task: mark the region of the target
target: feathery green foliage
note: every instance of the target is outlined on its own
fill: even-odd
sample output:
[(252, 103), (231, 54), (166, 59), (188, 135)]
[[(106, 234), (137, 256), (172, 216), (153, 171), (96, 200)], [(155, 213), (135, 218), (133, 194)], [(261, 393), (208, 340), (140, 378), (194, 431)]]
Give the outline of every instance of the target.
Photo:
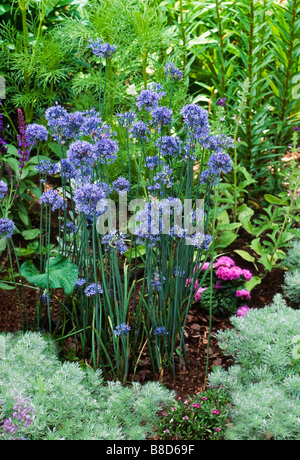
[(173, 394), (156, 383), (149, 382), (144, 386), (135, 383), (130, 387), (123, 387), (119, 382), (110, 382), (105, 386), (100, 371), (95, 372), (89, 368), (81, 369), (78, 364), (67, 362), (62, 364), (57, 357), (55, 345), (53, 341), (36, 333), (27, 333), (23, 335), (1, 334), (1, 352), (5, 347), (5, 354), (0, 356), (0, 439), (4, 440), (11, 439), (12, 435), (1, 430), (1, 421), (12, 416), (12, 407), (14, 403), (14, 397), (28, 398), (35, 411), (33, 423), (26, 428), (22, 427), (13, 436), (19, 438), (24, 437), (29, 440), (132, 440), (145, 439), (157, 424), (157, 418), (156, 414), (162, 403), (170, 403), (174, 398)]
[(228, 418), (232, 421), (226, 432), (226, 439), (237, 440), (259, 440), (264, 439), (287, 440), (299, 439), (300, 429), (299, 419), (300, 399), (300, 371), (299, 360), (293, 360), (294, 337), (299, 334), (300, 312), (287, 307), (283, 297), (279, 294), (274, 297), (272, 304), (262, 309), (252, 309), (245, 318), (232, 317), (231, 321), (235, 329), (218, 332), (217, 336), (219, 345), (225, 355), (233, 357), (234, 363), (227, 371), (219, 367), (210, 376), (210, 382), (214, 385), (223, 384), (228, 391), (231, 407)]

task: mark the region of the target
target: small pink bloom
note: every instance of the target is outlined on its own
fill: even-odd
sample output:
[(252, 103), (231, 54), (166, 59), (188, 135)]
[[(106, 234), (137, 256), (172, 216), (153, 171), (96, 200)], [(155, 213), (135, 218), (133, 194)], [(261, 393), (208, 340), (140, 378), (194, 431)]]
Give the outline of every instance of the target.
[(244, 273), (242, 273), (247, 281), (250, 281), (248, 280), (252, 279), (253, 276), (251, 272), (250, 271), (245, 269), (246, 270), (241, 271)]
[(206, 287), (200, 287), (197, 291), (195, 296), (195, 300), (200, 300), (201, 298), (202, 293), (208, 288)]
[(236, 314), (237, 314), (237, 316), (241, 317), (245, 317), (249, 311), (251, 309), (246, 305), (244, 306), (239, 307)]
[(237, 297), (248, 299), (251, 299), (251, 296), (249, 291), (245, 289), (240, 290), (236, 291), (235, 296), (236, 294), (236, 298)]
[(220, 282), (221, 281), (217, 281), (217, 282), (214, 287), (216, 289), (222, 289), (223, 287)]
[(227, 267), (229, 268), (235, 266), (235, 262), (229, 257), (225, 256), (221, 256), (214, 265), (215, 268), (217, 268), (221, 266)]
[(221, 432), (222, 430), (222, 429), (218, 427), (219, 428), (216, 428), (217, 433), (218, 432)]
[(170, 434), (170, 431), (167, 429), (163, 431), (163, 433)]
[(197, 280), (195, 281), (194, 290), (197, 290), (199, 285), (199, 281)]
[(220, 414), (219, 410), (215, 409), (211, 411), (213, 413), (211, 414), (218, 415)]

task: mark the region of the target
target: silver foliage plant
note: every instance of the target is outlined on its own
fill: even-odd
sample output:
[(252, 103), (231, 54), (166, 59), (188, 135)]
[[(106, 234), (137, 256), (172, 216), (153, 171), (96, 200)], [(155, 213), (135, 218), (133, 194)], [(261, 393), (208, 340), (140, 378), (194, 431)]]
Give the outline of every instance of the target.
[(229, 418), (232, 423), (228, 425), (226, 432), (226, 440), (261, 440), (265, 439), (284, 440), (299, 440), (300, 430), (300, 363), (292, 359), (293, 338), (300, 333), (300, 311), (287, 307), (286, 303), (282, 296), (278, 294), (274, 297), (272, 304), (262, 309), (252, 309), (245, 318), (232, 317), (233, 330), (219, 331), (217, 335), (219, 345), (225, 355), (233, 358), (234, 364), (226, 371), (220, 367), (210, 375), (210, 384), (214, 385), (221, 384), (228, 390), (231, 406)]
[[(137, 383), (124, 388), (119, 382), (109, 382), (105, 386), (100, 372), (88, 368), (84, 371), (78, 363), (60, 362), (57, 357), (54, 343), (37, 333), (30, 332), (25, 334), (0, 334), (2, 353), (0, 357), (0, 440), (20, 439), (37, 440), (142, 440), (151, 434), (157, 423), (157, 414), (163, 402), (168, 404), (174, 400), (174, 394), (155, 382), (149, 382), (143, 386)], [(20, 423), (19, 429), (13, 434), (4, 429), (5, 423), (12, 415), (15, 398), (26, 400), (34, 410), (32, 421), (26, 428)]]

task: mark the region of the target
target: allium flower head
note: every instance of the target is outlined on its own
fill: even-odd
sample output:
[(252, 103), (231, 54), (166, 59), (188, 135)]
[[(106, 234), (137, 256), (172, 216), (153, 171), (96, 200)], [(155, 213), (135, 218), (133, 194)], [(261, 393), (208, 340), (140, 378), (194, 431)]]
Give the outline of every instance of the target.
[(84, 291), (87, 297), (92, 297), (96, 295), (97, 294), (102, 294), (103, 292), (102, 287), (100, 283), (97, 283), (97, 286), (95, 283), (91, 283), (91, 284), (87, 286), (87, 287)]
[(137, 102), (136, 104), (139, 110), (145, 109), (147, 111), (151, 111), (156, 108), (157, 108), (158, 104), (158, 101), (165, 95), (162, 93), (146, 89), (148, 90), (142, 90), (140, 94), (137, 98)]
[(76, 282), (75, 286), (77, 287), (81, 287), (86, 284), (86, 279), (84, 278), (79, 278)]
[(171, 63), (167, 63), (164, 67), (165, 73), (166, 76), (172, 80), (177, 81), (181, 80), (183, 77), (183, 73), (176, 67), (174, 63), (170, 62)]
[(209, 129), (210, 127), (208, 119), (208, 112), (204, 109), (195, 104), (189, 104), (184, 106), (181, 112), (187, 130), (189, 134), (193, 139), (197, 139), (202, 137), (206, 137), (209, 133)]
[(82, 166), (83, 164), (88, 165), (93, 165), (96, 161), (96, 156), (93, 145), (86, 141), (77, 141), (72, 143), (69, 148), (67, 152), (67, 160), (72, 163), (76, 166)]
[(207, 169), (201, 173), (200, 180), (201, 183), (203, 184), (207, 184), (213, 186), (217, 185), (218, 184), (220, 175), (218, 171), (211, 169)]
[(119, 149), (117, 141), (111, 139), (105, 136), (104, 136), (96, 142), (93, 147), (93, 150), (97, 160), (99, 160), (102, 164), (106, 162), (109, 164), (113, 162), (117, 159), (117, 153)]
[(40, 174), (45, 175), (55, 175), (59, 173), (60, 169), (59, 164), (54, 164), (49, 160), (43, 160), (45, 161), (40, 161), (38, 165), (35, 168)]
[(216, 152), (210, 157), (207, 163), (207, 165), (210, 169), (210, 170), (215, 172), (216, 174), (221, 173), (227, 173), (231, 171), (232, 167), (232, 161), (228, 154), (224, 154), (223, 152)]
[(128, 129), (132, 126), (132, 124), (136, 117), (136, 113), (134, 112), (130, 112), (122, 114), (117, 114), (117, 115), (119, 126), (123, 128)]
[(107, 192), (105, 188), (100, 184), (91, 184), (87, 183), (87, 184), (82, 185), (77, 188), (74, 193), (74, 201), (77, 207), (79, 212), (81, 212), (87, 216), (88, 218), (93, 219), (95, 215), (97, 216), (101, 215), (104, 211), (97, 211), (97, 206), (100, 200), (104, 200), (107, 196)]
[(62, 227), (62, 231), (65, 231), (68, 235), (76, 233), (78, 228), (77, 225), (72, 222), (67, 222), (65, 226), (63, 224)]
[(101, 58), (110, 59), (112, 58), (117, 48), (117, 47), (108, 43), (102, 43), (102, 41), (99, 37), (97, 40), (90, 39), (89, 42), (89, 48), (92, 49), (93, 54)]
[(157, 267), (154, 271), (153, 275), (152, 273), (151, 286), (153, 290), (155, 290), (160, 291), (166, 279), (165, 277), (160, 274), (158, 269)]
[(46, 128), (42, 125), (38, 124), (29, 124), (26, 129), (26, 133), (28, 140), (31, 145), (32, 146), (36, 145), (37, 142), (42, 141), (47, 141), (48, 137), (48, 132)]
[(66, 204), (64, 200), (63, 196), (61, 196), (57, 190), (51, 189), (42, 194), (40, 198), (40, 203), (43, 203), (51, 206), (52, 211), (54, 211), (58, 209), (64, 208)]
[(162, 139), (157, 141), (156, 146), (160, 148), (161, 148), (161, 153), (164, 157), (165, 156), (175, 157), (180, 155), (182, 142), (180, 138), (176, 136), (163, 136)]
[(157, 156), (156, 154), (155, 156), (151, 157), (150, 156), (146, 158), (146, 160), (145, 167), (146, 167), (151, 170), (152, 170), (156, 169), (159, 165), (159, 163), (162, 164), (164, 164), (164, 161)]
[(114, 332), (115, 335), (120, 336), (124, 336), (128, 334), (130, 332), (131, 328), (126, 323), (122, 323), (122, 324), (116, 326), (113, 332)]
[(0, 220), (0, 237), (5, 238), (11, 238), (15, 229), (15, 225), (13, 221), (9, 219), (3, 218), (1, 219)]
[(125, 178), (120, 176), (118, 179), (113, 182), (112, 186), (113, 190), (117, 191), (120, 195), (130, 191), (130, 182)]
[(156, 328), (154, 331), (154, 335), (159, 336), (157, 337), (161, 337), (169, 334), (164, 326), (163, 326)]
[(150, 131), (148, 127), (145, 123), (141, 121), (136, 121), (138, 122), (135, 122), (130, 130), (130, 137), (133, 138), (137, 138), (146, 140), (148, 142), (149, 140), (148, 135), (150, 135)]
[(6, 194), (8, 190), (8, 186), (7, 186), (6, 182), (5, 182), (1, 180), (0, 183), (0, 199), (2, 199)]
[(167, 126), (171, 124), (172, 120), (172, 110), (164, 106), (160, 107), (157, 107), (153, 110), (151, 111), (152, 119), (153, 117), (152, 123), (153, 125), (161, 127), (162, 126)]
[(117, 231), (113, 231), (102, 237), (102, 243), (105, 247), (105, 252), (118, 251), (122, 254), (123, 254), (127, 251), (127, 247), (125, 243), (125, 236)]

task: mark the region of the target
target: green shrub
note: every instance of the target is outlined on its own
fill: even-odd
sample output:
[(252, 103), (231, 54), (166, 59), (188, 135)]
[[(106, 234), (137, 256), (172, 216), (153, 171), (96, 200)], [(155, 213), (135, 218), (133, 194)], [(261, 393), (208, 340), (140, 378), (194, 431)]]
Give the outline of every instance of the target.
[[(95, 372), (89, 368), (83, 371), (77, 363), (61, 363), (57, 358), (53, 341), (44, 340), (40, 334), (28, 332), (24, 335), (0, 335), (2, 355), (0, 353), (0, 440), (14, 439), (47, 440), (135, 440), (145, 439), (157, 424), (158, 418), (156, 414), (163, 403), (170, 403), (174, 398), (173, 394), (156, 383), (150, 382), (143, 386), (135, 383), (130, 387), (124, 387), (118, 382), (110, 382), (105, 386), (99, 371)], [(35, 412), (32, 422), (25, 429), (25, 424), (15, 420), (13, 415), (15, 398), (26, 401)], [(10, 417), (19, 427), (14, 433), (6, 432), (5, 425)], [(1, 419), (4, 424), (1, 429)]]
[(245, 318), (231, 317), (234, 329), (225, 331), (219, 331), (217, 335), (219, 345), (225, 355), (233, 357), (235, 364), (226, 371), (218, 367), (210, 376), (210, 383), (214, 385), (222, 384), (228, 390), (231, 407), (228, 418), (233, 422), (226, 430), (226, 439), (235, 440), (260, 440), (264, 439), (285, 440), (294, 440), (299, 439), (300, 431), (300, 367), (299, 360), (293, 359), (294, 338), (299, 333), (300, 311), (287, 307), (283, 297), (279, 294), (274, 297), (273, 304), (262, 309), (252, 309)]

